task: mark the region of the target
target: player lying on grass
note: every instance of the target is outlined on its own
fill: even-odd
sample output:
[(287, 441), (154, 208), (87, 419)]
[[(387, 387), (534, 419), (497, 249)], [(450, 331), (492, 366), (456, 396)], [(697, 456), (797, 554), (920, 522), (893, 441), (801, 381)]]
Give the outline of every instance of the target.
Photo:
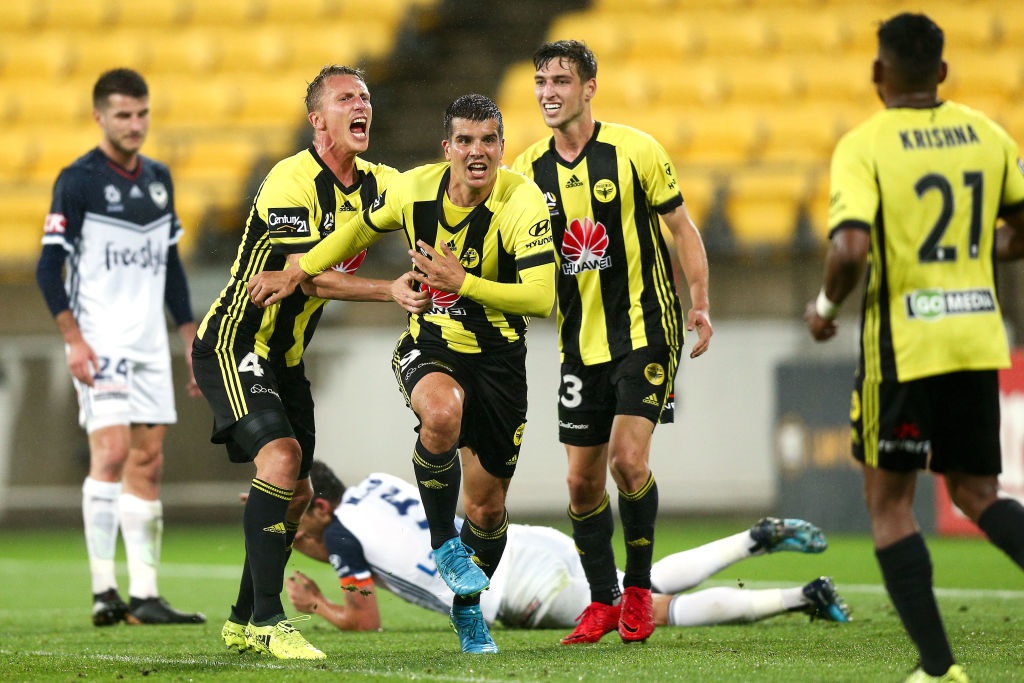
[[(324, 596), (314, 580), (297, 571), (285, 582), (289, 597), (296, 610), (319, 615), (342, 630), (364, 631), (380, 629), (381, 621), (375, 587), (385, 588), (407, 602), (443, 613), (448, 611), (452, 594), (434, 567), (424, 516), (416, 487), (393, 475), (376, 473), (347, 489), (324, 463), (315, 460), (310, 473), (315, 494), (295, 539), (295, 549), (311, 557), (332, 564), (345, 591), (343, 602), (334, 602)], [(850, 621), (849, 610), (828, 577), (820, 577), (801, 587), (749, 590), (722, 586), (680, 595), (724, 568), (746, 558), (778, 551), (820, 553), (826, 549), (826, 540), (819, 528), (805, 521), (764, 518), (748, 530), (667, 557), (653, 564), (655, 622), (659, 625), (691, 626), (754, 621), (793, 610), (836, 622)], [(590, 602), (589, 588), (571, 538), (554, 528), (511, 524), (506, 552), (480, 602), (486, 621), (522, 628), (569, 628)], [(244, 648), (244, 636), (224, 631), (227, 647)]]

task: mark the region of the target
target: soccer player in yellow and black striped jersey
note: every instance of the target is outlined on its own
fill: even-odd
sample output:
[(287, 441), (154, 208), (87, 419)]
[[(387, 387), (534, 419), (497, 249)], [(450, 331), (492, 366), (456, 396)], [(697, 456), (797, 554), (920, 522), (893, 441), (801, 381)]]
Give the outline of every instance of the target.
[[(685, 207), (672, 162), (663, 148), (650, 136), (630, 127), (594, 120), (590, 105), (597, 88), (597, 59), (582, 41), (566, 40), (544, 44), (534, 54), (536, 98), (553, 136), (535, 143), (518, 157), (512, 167), (534, 179), (545, 194), (550, 212), (558, 266), (558, 317), (562, 363), (559, 396), (559, 434), (569, 459), (569, 515), (593, 599), (575, 631), (562, 640), (563, 644), (594, 642), (616, 628), (624, 642), (645, 640), (653, 631), (650, 573), (659, 496), (649, 463), (651, 437), (655, 424), (674, 420), (674, 381), (683, 342), (684, 320), (676, 291), (669, 247), (662, 235), (659, 217), (668, 225), (687, 282), (692, 306), (685, 319), (686, 328), (699, 334), (690, 356), (699, 357), (708, 347), (713, 330), (709, 319), (708, 266), (703, 242)], [(611, 542), (614, 522), (605, 485), (609, 469), (617, 487), (628, 561), (621, 591)]]
[(287, 255), (304, 252), (355, 216), (399, 173), (393, 168), (367, 162), (356, 156), (367, 149), (372, 111), (365, 82), (359, 70), (341, 66), (326, 66), (307, 87), (306, 103), (314, 133), (312, 146), (276, 164), (257, 191), (229, 281), (201, 323), (192, 352), (197, 380), (214, 413), (213, 442), (225, 443), (232, 461), (256, 463), (256, 473), (246, 504), (244, 518), (246, 557), (238, 598), (221, 634), (229, 647), (268, 651), (280, 658), (322, 658), (324, 654), (304, 641), (286, 620), (280, 597), (286, 560), (298, 524), (312, 494), (308, 478), (315, 438), (313, 402), (302, 359), (320, 317), (325, 300), (315, 295), (366, 301), (411, 301), (418, 297), (405, 275), (392, 282), (369, 280), (352, 275), (362, 255), (343, 263), (270, 309), (263, 309), (251, 303), (244, 285), (255, 272), (283, 267)]
[[(262, 273), (249, 283), (250, 296), (262, 305), (273, 304), (309, 276), (358, 251), (389, 232), (405, 230), (415, 270), (413, 276), (432, 301), (429, 310), (413, 315), (394, 352), (393, 367), (401, 391), (420, 421), (413, 462), (439, 572), (455, 594), (451, 615), (464, 653), (498, 652), (479, 607), (479, 598), (502, 555), (509, 525), (504, 499), (516, 466), (526, 421), (525, 335), (530, 316), (548, 316), (554, 303), (554, 259), (547, 207), (535, 183), (501, 166), (503, 145), (501, 113), (495, 103), (481, 95), (465, 95), (450, 103), (445, 115), (444, 163), (425, 165), (404, 173), (357, 219), (334, 233), (283, 272)], [(454, 523), (461, 481), (467, 521), (459, 534)]]
[(889, 595), (920, 655), (920, 666), (907, 681), (968, 680), (954, 660), (934, 598), (930, 555), (913, 517), (912, 505), (918, 468), (943, 473), (953, 502), (1022, 568), (1024, 564), (1024, 509), (1016, 500), (997, 497), (1000, 466), (998, 369), (1009, 366), (1008, 348), (996, 292), (995, 261), (1024, 257), (1024, 168), (1017, 146), (1000, 127), (979, 112), (953, 102), (939, 100), (937, 87), (946, 77), (942, 30), (924, 14), (900, 14), (880, 24), (873, 80), (886, 108), (844, 136), (835, 149), (831, 169), (830, 244), (821, 294), (806, 308), (805, 319), (813, 337), (821, 342), (835, 336), (837, 307), (854, 289), (868, 265), (860, 339), (861, 353), (851, 408), (854, 457), (863, 464), (866, 500), (872, 523), (875, 551)]

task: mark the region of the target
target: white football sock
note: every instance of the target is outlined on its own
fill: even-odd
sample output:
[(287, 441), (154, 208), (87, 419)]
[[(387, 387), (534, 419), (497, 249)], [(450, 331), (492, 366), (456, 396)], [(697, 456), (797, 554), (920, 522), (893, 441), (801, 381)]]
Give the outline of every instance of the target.
[(136, 598), (148, 598), (158, 596), (157, 577), (157, 568), (159, 563), (163, 525), (162, 512), (162, 505), (160, 501), (148, 501), (130, 494), (121, 494), (119, 501), (121, 528), (125, 544), (130, 584), (129, 589), (129, 596)]
[(751, 556), (749, 549), (753, 543), (748, 530), (688, 550), (670, 555), (654, 563), (651, 572), (652, 587), (657, 592), (668, 594), (675, 594), (695, 587), (719, 571), (741, 560)]
[(84, 530), (89, 560), (93, 593), (98, 594), (117, 587), (115, 567), (115, 556), (119, 523), (118, 518), (118, 498), (121, 492), (121, 483), (102, 482), (88, 477), (84, 481), (82, 489), (82, 507)]
[(695, 626), (754, 621), (788, 611), (786, 593), (795, 590), (799, 593), (800, 589), (776, 589), (750, 590), (725, 587), (715, 587), (692, 593), (675, 596), (670, 603), (668, 611), (668, 620), (670, 625), (679, 626)]

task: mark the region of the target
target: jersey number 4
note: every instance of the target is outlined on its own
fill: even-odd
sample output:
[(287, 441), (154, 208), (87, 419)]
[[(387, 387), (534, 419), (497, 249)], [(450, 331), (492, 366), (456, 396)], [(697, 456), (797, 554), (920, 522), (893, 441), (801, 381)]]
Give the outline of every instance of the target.
[[(919, 199), (932, 190), (938, 191), (942, 199), (942, 205), (939, 216), (919, 250), (918, 255), (920, 263), (931, 263), (956, 261), (958, 249), (954, 246), (943, 246), (941, 242), (952, 220), (954, 212), (954, 202), (952, 185), (946, 177), (936, 174), (927, 174), (918, 180), (914, 187)], [(983, 175), (979, 172), (963, 172), (963, 182), (971, 191), (971, 213), (969, 231), (969, 258), (977, 258), (981, 236), (983, 185)]]

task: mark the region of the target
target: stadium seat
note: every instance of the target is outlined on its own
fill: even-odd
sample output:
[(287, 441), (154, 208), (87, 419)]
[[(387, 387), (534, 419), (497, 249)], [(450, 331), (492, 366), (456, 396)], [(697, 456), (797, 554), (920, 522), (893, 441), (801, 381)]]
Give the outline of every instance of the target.
[(758, 114), (766, 132), (764, 142), (758, 158), (765, 163), (780, 163), (801, 164), (805, 167), (819, 165), (827, 166), (840, 130), (839, 113), (828, 105), (802, 104), (797, 106), (758, 107)]
[(47, 9), (43, 22), (46, 28), (58, 30), (92, 31), (105, 28), (112, 24), (116, 14), (118, 4), (116, 0), (50, 0), (46, 3)]
[(92, 80), (73, 90), (65, 84), (42, 83), (35, 80), (6, 80), (0, 81), (0, 104), (6, 121), (10, 126), (34, 125), (42, 121), (54, 126), (81, 126), (91, 122), (92, 103), (91, 98)]
[(794, 238), (801, 207), (806, 203), (808, 196), (808, 177), (805, 171), (783, 171), (749, 168), (734, 170), (730, 177), (724, 207), (726, 219), (737, 245), (742, 249), (779, 248), (790, 244)]
[(50, 194), (48, 186), (38, 185), (25, 185), (5, 186), (0, 189), (0, 204), (4, 207), (0, 217), (0, 264), (15, 263), (34, 263), (38, 258), (40, 252), (44, 221), (50, 205)]
[(148, 77), (164, 74), (189, 75), (193, 77), (202, 76), (202, 81), (207, 81), (219, 65), (219, 46), (213, 33), (202, 28), (190, 27), (173, 32), (149, 31), (145, 35), (148, 52)]
[(41, 82), (53, 82), (67, 74), (74, 62), (74, 52), (66, 37), (55, 31), (45, 31), (41, 30), (28, 33), (17, 33), (4, 36), (0, 43), (0, 64), (3, 79), (24, 79), (28, 77), (36, 78)]
[(809, 177), (808, 186), (807, 216), (814, 237), (823, 245), (828, 243), (830, 194), (830, 177), (826, 168), (821, 171)]
[(180, 25), (187, 17), (188, 7), (178, 0), (149, 0), (142, 2), (122, 1), (117, 3), (117, 11), (112, 20), (117, 27), (128, 28), (154, 28), (159, 27), (170, 30)]
[(227, 26), (236, 27), (249, 25), (258, 15), (261, 3), (256, 0), (178, 0), (182, 5), (182, 12), (184, 20), (193, 25), (214, 27), (221, 26)]
[(679, 181), (681, 191), (689, 214), (698, 228), (702, 227), (714, 202), (717, 189), (720, 182), (718, 176), (708, 173), (696, 173), (680, 174)]
[[(834, 55), (843, 49), (846, 38), (846, 32), (843, 26), (833, 13), (816, 7), (806, 11), (798, 11), (774, 14), (774, 19), (768, 23), (769, 39), (777, 53), (790, 53), (805, 54), (814, 53)], [(807, 0), (809, 4), (816, 0)]]
[(765, 19), (757, 12), (739, 12), (732, 9), (714, 10), (680, 10), (684, 20), (696, 33), (695, 39), (703, 54), (719, 57), (747, 56), (768, 52), (773, 48), (772, 35)]
[(94, 81), (102, 72), (114, 68), (126, 67), (135, 69), (146, 75), (150, 70), (148, 36), (133, 28), (118, 28), (105, 30), (100, 35), (92, 32), (71, 32), (68, 39), (73, 51), (73, 62), (69, 72), (85, 80)]
[(609, 21), (609, 17), (600, 14), (584, 11), (560, 14), (554, 18), (548, 31), (548, 40), (576, 39), (585, 41), (598, 58), (600, 77), (602, 64), (609, 64), (621, 57), (628, 48), (628, 41), (624, 40), (622, 28), (615, 22)]
[(765, 59), (733, 58), (720, 61), (720, 67), (730, 100), (737, 106), (755, 106), (793, 103), (802, 86), (796, 70), (788, 61)]
[(703, 167), (733, 167), (748, 163), (755, 157), (764, 136), (764, 132), (755, 112), (747, 109), (730, 109), (725, 107), (701, 112), (695, 111), (683, 121), (687, 140), (681, 156), (682, 163)]
[[(718, 64), (713, 60), (700, 59), (688, 62), (683, 66), (677, 61), (651, 57), (645, 62), (637, 63), (634, 68), (645, 72), (651, 98), (659, 104), (684, 107), (705, 106), (716, 106), (728, 95), (728, 79)], [(599, 89), (604, 75), (599, 72)]]

